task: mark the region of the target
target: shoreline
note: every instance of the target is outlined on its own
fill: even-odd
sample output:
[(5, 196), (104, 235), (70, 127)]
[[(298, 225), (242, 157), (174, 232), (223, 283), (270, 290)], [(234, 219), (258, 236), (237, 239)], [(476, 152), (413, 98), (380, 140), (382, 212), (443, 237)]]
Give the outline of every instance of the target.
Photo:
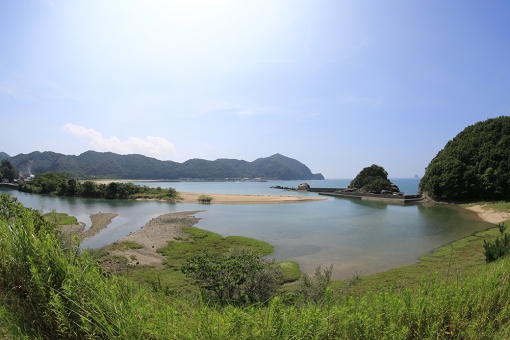
[(510, 214), (505, 212), (499, 212), (489, 208), (483, 208), (487, 205), (477, 205), (479, 204), (468, 207), (462, 207), (471, 211), (476, 212), (479, 217), (483, 220), (489, 223), (496, 225), (500, 223), (510, 219)]
[[(164, 247), (170, 242), (180, 242), (180, 239), (186, 239), (189, 235), (183, 232), (181, 228), (188, 227), (193, 227), (201, 219), (194, 216), (196, 214), (205, 210), (196, 210), (194, 211), (186, 211), (164, 214), (150, 220), (142, 227), (138, 230), (110, 244), (113, 247), (127, 241), (135, 242), (141, 246), (141, 249), (125, 248), (112, 250), (111, 254), (125, 257), (129, 265), (133, 266), (140, 265), (145, 265), (160, 269), (164, 268), (163, 262), (166, 257), (156, 251), (158, 249)], [(63, 226), (63, 229), (70, 227), (68, 231), (82, 240), (87, 237), (91, 237), (106, 227), (119, 214), (109, 213), (100, 213), (98, 214), (91, 214), (92, 225), (87, 231), (83, 231), (85, 224), (80, 221), (80, 225), (70, 226)], [(484, 209), (484, 205), (476, 205), (469, 207), (460, 207), (475, 212), (480, 219), (495, 225), (499, 223), (510, 219), (510, 214), (505, 212), (498, 212), (491, 209)], [(261, 197), (268, 198), (264, 195), (228, 195), (214, 194), (210, 196), (225, 196), (228, 198), (234, 197), (234, 201), (238, 203), (239, 196), (247, 198), (250, 203), (254, 196), (256, 199)], [(289, 198), (293, 199), (296, 197), (290, 196), (285, 196)], [(199, 194), (192, 195), (198, 197)], [(283, 196), (273, 196), (279, 198)], [(464, 239), (462, 238), (453, 242)]]
[(80, 221), (78, 225), (62, 225), (61, 228), (62, 232), (77, 236), (80, 241), (95, 235), (108, 226), (115, 217), (119, 215), (118, 213), (101, 213), (90, 214), (91, 222), (91, 226), (85, 231), (86, 224)]
[(137, 231), (132, 233), (117, 241), (113, 242), (110, 246), (120, 245), (125, 242), (134, 242), (142, 247), (138, 249), (133, 248), (122, 250), (113, 250), (110, 255), (123, 256), (128, 259), (128, 265), (134, 266), (139, 265), (153, 266), (156, 269), (164, 269), (163, 261), (165, 260), (165, 256), (157, 252), (157, 249), (167, 246), (168, 242), (179, 242), (179, 238), (187, 239), (190, 235), (181, 230), (186, 227), (192, 227), (201, 219), (191, 215), (204, 211), (202, 210), (197, 210), (193, 211), (189, 211), (170, 213), (164, 214), (152, 219)]
[(178, 192), (181, 199), (176, 201), (183, 203), (198, 203), (199, 196), (204, 195), (212, 197), (212, 202), (207, 204), (271, 204), (288, 203), (307, 202), (328, 200), (326, 198), (318, 197), (296, 196), (273, 195), (265, 194), (210, 194), (202, 193)]

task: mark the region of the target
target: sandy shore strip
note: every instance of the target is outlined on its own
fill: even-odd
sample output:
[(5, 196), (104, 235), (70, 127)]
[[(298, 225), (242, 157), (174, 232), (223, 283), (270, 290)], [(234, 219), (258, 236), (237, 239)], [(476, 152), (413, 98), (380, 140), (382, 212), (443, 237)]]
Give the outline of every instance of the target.
[(143, 227), (137, 231), (113, 243), (121, 243), (127, 241), (132, 241), (144, 247), (140, 249), (117, 250), (110, 253), (113, 255), (125, 256), (131, 265), (147, 265), (159, 268), (163, 267), (162, 261), (166, 258), (155, 250), (159, 248), (165, 247), (169, 241), (176, 241), (175, 238), (186, 238), (190, 236), (183, 232), (181, 228), (193, 226), (201, 219), (191, 216), (202, 211), (188, 211), (182, 212), (164, 214), (152, 219)]
[(507, 220), (510, 219), (510, 214), (505, 212), (498, 212), (491, 209), (487, 209), (484, 205), (477, 205), (470, 207), (465, 208), (467, 209), (476, 212), (480, 218), (487, 222), (494, 224), (497, 224)]
[(62, 231), (77, 236), (79, 240), (82, 240), (89, 237), (96, 235), (100, 231), (108, 226), (111, 222), (118, 214), (116, 213), (100, 213), (96, 214), (91, 214), (91, 227), (85, 231), (84, 231), (86, 224), (80, 221), (78, 225), (62, 225)]
[(180, 197), (183, 198), (178, 202), (189, 203), (198, 203), (198, 196), (205, 195), (213, 198), (210, 204), (264, 204), (287, 203), (305, 202), (326, 200), (328, 198), (321, 197), (299, 196), (267, 195), (220, 194), (193, 193), (185, 192), (179, 192)]

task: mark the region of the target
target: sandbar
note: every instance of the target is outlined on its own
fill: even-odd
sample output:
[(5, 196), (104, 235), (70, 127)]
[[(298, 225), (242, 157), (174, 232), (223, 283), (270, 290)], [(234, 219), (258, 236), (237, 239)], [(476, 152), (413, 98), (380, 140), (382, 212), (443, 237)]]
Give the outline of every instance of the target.
[(197, 203), (200, 195), (205, 195), (213, 198), (210, 204), (266, 204), (289, 203), (305, 202), (326, 200), (328, 198), (320, 197), (298, 196), (270, 195), (259, 195), (237, 194), (215, 194), (201, 193), (179, 192), (181, 198), (178, 202), (189, 203)]
[(480, 218), (487, 222), (494, 224), (497, 224), (507, 220), (510, 219), (510, 214), (506, 212), (499, 212), (492, 209), (485, 208), (485, 205), (475, 205), (473, 206), (465, 208), (467, 209), (476, 212)]
[(148, 222), (140, 229), (113, 243), (118, 244), (127, 241), (132, 241), (144, 247), (139, 249), (117, 250), (110, 252), (113, 255), (125, 256), (128, 260), (130, 265), (146, 265), (161, 269), (164, 268), (163, 264), (164, 256), (157, 252), (158, 248), (165, 247), (169, 241), (179, 241), (178, 238), (189, 238), (188, 234), (182, 231), (182, 228), (193, 226), (201, 219), (191, 216), (202, 211), (184, 211), (186, 212), (168, 213), (152, 219)]
[(111, 222), (118, 214), (116, 213), (98, 213), (96, 214), (91, 214), (91, 227), (85, 231), (84, 231), (86, 224), (80, 221), (78, 225), (63, 225), (61, 230), (66, 233), (78, 236), (79, 241), (89, 237), (96, 235), (100, 231), (108, 226)]

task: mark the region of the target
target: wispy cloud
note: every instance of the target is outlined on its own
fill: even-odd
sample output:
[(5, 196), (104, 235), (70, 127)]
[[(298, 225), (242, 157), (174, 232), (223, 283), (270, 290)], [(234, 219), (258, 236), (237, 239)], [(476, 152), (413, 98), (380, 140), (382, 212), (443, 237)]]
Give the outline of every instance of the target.
[(1, 94), (20, 100), (28, 100), (33, 99), (28, 95), (24, 94), (15, 86), (11, 84), (3, 82), (0, 82), (0, 94)]
[(176, 153), (174, 145), (161, 137), (149, 136), (144, 139), (136, 137), (130, 137), (126, 140), (122, 141), (114, 136), (107, 138), (103, 137), (101, 133), (92, 129), (88, 129), (84, 127), (68, 123), (62, 127), (63, 131), (89, 144), (97, 151), (109, 151), (124, 154), (131, 154), (136, 153), (153, 156), (160, 158), (172, 155)]
[(275, 114), (282, 113), (282, 111), (276, 108), (273, 108), (250, 106), (243, 105), (226, 101), (216, 101), (207, 106), (202, 112), (204, 114), (208, 113), (217, 112), (229, 112), (239, 116), (245, 116), (243, 117), (258, 115), (271, 114)]

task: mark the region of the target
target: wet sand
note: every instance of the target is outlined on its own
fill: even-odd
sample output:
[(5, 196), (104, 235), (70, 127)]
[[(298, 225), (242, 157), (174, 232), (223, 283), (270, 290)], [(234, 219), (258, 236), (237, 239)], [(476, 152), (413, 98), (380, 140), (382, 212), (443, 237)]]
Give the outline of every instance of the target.
[(86, 238), (96, 235), (100, 231), (108, 226), (111, 222), (118, 214), (116, 213), (100, 213), (96, 214), (91, 214), (91, 227), (85, 231), (84, 231), (86, 224), (80, 221), (78, 225), (62, 225), (62, 231), (69, 234), (76, 235), (80, 241)]
[(497, 224), (507, 220), (510, 219), (510, 214), (505, 212), (498, 212), (491, 209), (486, 209), (485, 206), (481, 205), (476, 205), (471, 207), (467, 207), (466, 209), (476, 212), (480, 218), (487, 222), (494, 224)]

